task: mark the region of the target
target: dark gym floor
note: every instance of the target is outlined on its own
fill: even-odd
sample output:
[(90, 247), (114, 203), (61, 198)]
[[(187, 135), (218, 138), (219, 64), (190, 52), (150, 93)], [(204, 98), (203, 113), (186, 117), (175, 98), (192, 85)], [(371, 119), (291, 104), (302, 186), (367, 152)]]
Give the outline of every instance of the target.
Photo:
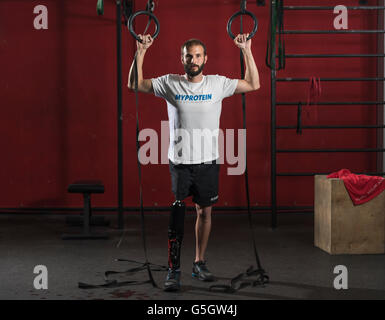
[[(273, 231), (270, 227), (270, 214), (257, 214), (253, 216), (258, 250), (262, 264), (270, 278), (270, 282), (263, 287), (246, 287), (232, 294), (209, 291), (209, 284), (191, 278), (191, 268), (194, 255), (194, 229), (195, 215), (189, 212), (186, 216), (185, 235), (182, 252), (182, 290), (177, 293), (167, 293), (148, 284), (112, 288), (78, 289), (78, 282), (93, 284), (104, 284), (103, 273), (108, 270), (123, 271), (136, 266), (135, 264), (115, 261), (116, 258), (144, 261), (139, 214), (127, 214), (125, 237), (117, 249), (122, 232), (114, 228), (116, 222), (115, 215), (108, 216), (112, 226), (106, 229), (110, 236), (110, 240), (61, 240), (62, 233), (78, 231), (81, 227), (72, 227), (66, 224), (64, 215), (42, 214), (0, 214), (0, 299), (35, 300), (43, 299), (58, 300), (132, 299), (137, 300), (198, 300), (321, 299), (385, 299), (385, 255), (331, 255), (313, 246), (313, 214), (279, 214), (279, 227)], [(245, 213), (214, 213), (212, 231), (207, 252), (208, 266), (218, 279), (214, 284), (229, 284), (230, 279), (255, 264), (247, 217)], [(167, 234), (168, 214), (145, 214), (149, 260), (152, 264), (167, 265)], [(33, 285), (34, 278), (38, 275), (33, 272), (35, 265), (45, 265), (48, 270), (48, 290), (36, 290)], [(345, 265), (348, 271), (348, 289), (335, 290), (332, 284), (336, 276), (333, 272), (336, 265)], [(148, 280), (145, 270), (133, 275), (122, 274), (114, 277), (120, 281), (137, 280)], [(152, 272), (156, 282), (162, 287), (166, 272)], [(93, 230), (103, 230), (97, 226)]]

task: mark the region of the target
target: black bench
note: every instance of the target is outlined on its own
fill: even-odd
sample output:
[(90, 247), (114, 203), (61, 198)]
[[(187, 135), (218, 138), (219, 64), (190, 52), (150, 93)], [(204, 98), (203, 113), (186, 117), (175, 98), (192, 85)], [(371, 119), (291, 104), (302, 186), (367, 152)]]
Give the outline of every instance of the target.
[(104, 220), (104, 217), (92, 217), (91, 198), (91, 193), (104, 193), (104, 184), (100, 181), (85, 181), (77, 181), (69, 185), (67, 191), (70, 193), (83, 193), (84, 203), (83, 212), (82, 216), (75, 216), (67, 217), (67, 222), (71, 224), (83, 224), (83, 233), (73, 234), (63, 234), (62, 237), (63, 240), (76, 239), (107, 239), (109, 235), (105, 234), (95, 233), (91, 232), (90, 227), (92, 225), (103, 225), (105, 226), (109, 224), (109, 222)]

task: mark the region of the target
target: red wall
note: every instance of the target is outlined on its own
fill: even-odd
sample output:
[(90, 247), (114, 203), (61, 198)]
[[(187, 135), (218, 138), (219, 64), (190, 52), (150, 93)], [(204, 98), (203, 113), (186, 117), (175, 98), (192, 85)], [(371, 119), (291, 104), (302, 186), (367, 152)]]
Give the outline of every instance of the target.
[[(65, 192), (67, 185), (77, 179), (100, 179), (105, 183), (106, 194), (93, 196), (93, 206), (111, 207), (117, 204), (116, 54), (115, 1), (105, 0), (105, 16), (96, 16), (96, 0), (61, 1), (57, 0), (1, 0), (0, 5), (0, 59), (1, 63), (0, 92), (1, 113), (0, 124), (1, 157), (0, 182), (0, 207), (73, 207), (82, 205), (81, 198)], [(146, 55), (144, 69), (145, 78), (155, 77), (167, 73), (182, 73), (179, 48), (187, 38), (198, 37), (208, 45), (208, 63), (205, 68), (205, 74), (221, 74), (235, 79), (240, 75), (239, 53), (226, 32), (227, 19), (239, 8), (239, 1), (211, 0), (182, 1), (178, 0), (156, 1), (155, 13), (161, 24), (160, 35)], [(248, 157), (251, 203), (266, 206), (270, 205), (270, 70), (265, 65), (265, 58), (269, 19), (269, 7), (257, 7), (254, 1), (250, 1), (247, 8), (259, 18), (259, 30), (253, 41), (253, 51), (261, 78), (261, 90), (247, 94)], [(134, 54), (134, 42), (127, 29), (123, 28), (124, 190), (124, 206), (138, 206), (138, 185), (135, 140), (135, 102), (133, 93), (126, 89), (127, 74)], [(277, 148), (345, 148), (376, 147), (375, 130), (310, 130), (298, 136), (294, 131), (280, 130), (277, 136)], [(376, 59), (286, 59), (286, 70), (278, 72), (278, 77), (347, 77), (376, 76)], [(278, 170), (286, 172), (311, 171), (331, 172), (345, 167), (355, 171), (376, 171), (375, 154), (317, 154), (280, 154), (277, 162)], [(313, 36), (287, 35), (286, 40), (286, 53), (376, 53), (376, 35), (361, 35)], [(168, 206), (173, 199), (167, 164), (143, 166), (144, 206)], [(376, 108), (364, 106), (319, 106), (317, 124), (376, 124)], [(346, 83), (324, 82), (321, 101), (376, 100), (376, 83)], [(278, 205), (313, 205), (313, 178), (282, 178), (278, 179)], [(320, 29), (331, 30), (334, 16), (332, 12), (287, 11), (284, 24), (287, 29)], [(167, 120), (166, 102), (153, 96), (140, 94), (140, 128), (152, 128), (160, 133), (161, 121)], [(221, 171), (220, 197), (219, 206), (245, 206), (244, 176), (227, 176), (225, 164)], [(221, 128), (242, 128), (241, 95), (224, 100), (221, 122)], [(281, 101), (306, 101), (308, 83), (277, 83), (277, 99)], [(376, 29), (376, 12), (353, 11), (349, 15), (349, 29)], [(45, 5), (48, 9), (48, 30), (35, 30), (33, 26), (35, 5)], [(277, 124), (296, 124), (296, 107), (279, 107)], [(357, 5), (358, 1), (329, 1), (317, 1), (322, 5)], [(135, 8), (144, 9), (146, 0), (137, 0)], [(290, 5), (309, 5), (309, 1), (290, 1)], [(143, 30), (144, 22), (138, 19), (137, 30)], [(377, 1), (369, 1), (369, 5), (375, 5)], [(233, 29), (235, 34), (237, 27), (235, 22)]]

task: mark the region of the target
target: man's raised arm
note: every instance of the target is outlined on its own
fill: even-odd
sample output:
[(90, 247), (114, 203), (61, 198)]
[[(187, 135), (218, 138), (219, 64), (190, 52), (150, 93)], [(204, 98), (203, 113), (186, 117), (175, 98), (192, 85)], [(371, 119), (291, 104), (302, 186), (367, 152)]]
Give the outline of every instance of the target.
[(238, 48), (241, 48), (244, 58), (246, 70), (244, 79), (239, 80), (235, 93), (244, 93), (256, 90), (260, 88), (259, 74), (251, 49), (251, 40), (247, 40), (248, 34), (243, 34), (237, 36), (234, 40), (234, 42)]
[[(143, 43), (137, 41), (137, 51), (136, 56), (138, 76), (138, 91), (146, 93), (154, 93), (151, 79), (143, 79), (143, 63), (145, 54), (147, 50), (153, 43), (153, 38), (149, 35), (141, 36), (143, 35), (138, 35), (143, 41)], [(134, 65), (135, 59), (131, 66), (129, 73), (128, 80), (128, 85), (127, 83), (128, 88), (134, 90), (135, 88), (135, 76)]]

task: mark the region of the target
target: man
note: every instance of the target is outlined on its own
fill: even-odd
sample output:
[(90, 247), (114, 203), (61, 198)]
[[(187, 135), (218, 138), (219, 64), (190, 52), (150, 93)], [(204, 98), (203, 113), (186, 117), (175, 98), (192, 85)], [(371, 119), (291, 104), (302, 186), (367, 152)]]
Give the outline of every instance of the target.
[[(251, 50), (251, 40), (247, 40), (248, 34), (237, 35), (234, 41), (235, 45), (242, 50), (245, 62), (246, 70), (244, 79), (229, 79), (223, 76), (213, 75), (203, 76), (203, 69), (208, 59), (204, 43), (197, 39), (190, 39), (181, 46), (181, 61), (185, 71), (184, 75), (169, 74), (164, 76), (152, 79), (144, 79), (142, 67), (146, 51), (152, 45), (153, 41), (151, 35), (139, 36), (143, 43), (137, 42), (137, 50), (138, 92), (153, 93), (157, 96), (165, 99), (167, 103), (170, 129), (170, 142), (168, 154), (172, 185), (172, 190), (176, 199), (172, 206), (168, 231), (168, 262), (169, 270), (164, 286), (165, 291), (175, 291), (180, 289), (180, 253), (184, 230), (185, 207), (183, 200), (191, 195), (196, 207), (197, 217), (195, 226), (196, 250), (192, 276), (204, 281), (213, 281), (214, 277), (208, 269), (204, 258), (211, 228), (211, 217), (212, 205), (218, 201), (218, 187), (219, 165), (216, 161), (219, 157), (218, 148), (218, 131), (222, 100), (236, 93), (244, 93), (259, 89), (260, 85), (258, 71)], [(130, 69), (128, 87), (134, 89), (134, 78), (133, 63)]]

